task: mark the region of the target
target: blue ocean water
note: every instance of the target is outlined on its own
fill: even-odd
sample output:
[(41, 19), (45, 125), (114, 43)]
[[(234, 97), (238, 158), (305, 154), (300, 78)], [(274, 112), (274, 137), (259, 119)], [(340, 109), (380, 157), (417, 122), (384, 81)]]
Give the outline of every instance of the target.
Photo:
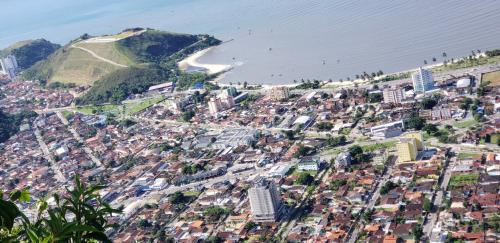
[(86, 0), (78, 1), (56, 0), (0, 0), (2, 23), (0, 27), (0, 49), (18, 40), (42, 37), (62, 44), (84, 33), (96, 35), (111, 34), (130, 27), (148, 27), (184, 33), (208, 33), (224, 40), (234, 40), (218, 47), (199, 60), (203, 62), (231, 64), (236, 67), (223, 78), (227, 82), (242, 82), (276, 84), (287, 83), (304, 78), (335, 79), (351, 77), (364, 71), (369, 72), (381, 70), (387, 73), (417, 67), (427, 60), (430, 64), (433, 57), (440, 61), (444, 51), (451, 58), (470, 54), (471, 50), (500, 48), (500, 0), (471, 1), (467, 0), (256, 0), (105, 0)]

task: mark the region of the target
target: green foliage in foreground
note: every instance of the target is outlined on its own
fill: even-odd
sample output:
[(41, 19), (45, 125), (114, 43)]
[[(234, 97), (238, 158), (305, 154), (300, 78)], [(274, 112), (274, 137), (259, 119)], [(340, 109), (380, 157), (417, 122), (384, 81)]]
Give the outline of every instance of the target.
[(107, 223), (107, 217), (115, 213), (120, 213), (121, 211), (110, 207), (107, 203), (103, 201), (99, 195), (99, 191), (106, 187), (99, 185), (87, 186), (80, 182), (79, 175), (75, 177), (74, 189), (66, 188), (68, 194), (61, 199), (58, 194), (53, 195), (56, 205), (50, 208), (46, 201), (42, 201), (38, 202), (38, 213), (35, 221), (31, 222), (17, 206), (16, 203), (26, 202), (30, 202), (29, 193), (26, 191), (14, 191), (5, 200), (3, 195), (0, 195), (0, 242), (30, 242), (34, 243), (43, 242), (112, 242), (105, 233), (106, 229), (113, 227)]

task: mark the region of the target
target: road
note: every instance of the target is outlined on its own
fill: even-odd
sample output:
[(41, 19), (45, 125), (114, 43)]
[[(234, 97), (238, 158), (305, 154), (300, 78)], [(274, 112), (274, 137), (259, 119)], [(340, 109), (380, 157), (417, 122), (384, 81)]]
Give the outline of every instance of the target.
[[(360, 214), (361, 215), (367, 210), (372, 209), (375, 205), (376, 201), (379, 199), (382, 186), (389, 180), (393, 170), (394, 164), (389, 164), (383, 176), (376, 186), (375, 190), (371, 196), (368, 200), (368, 204), (367, 205), (365, 200), (365, 205)], [(364, 226), (363, 224), (360, 224), (361, 217), (358, 217), (358, 221), (353, 224), (354, 230), (348, 235), (347, 239), (348, 239), (347, 243), (355, 243), (359, 235), (360, 231)]]
[[(444, 197), (444, 193), (447, 189), (451, 176), (451, 171), (448, 170), (449, 167), (455, 165), (457, 157), (456, 156), (450, 159), (450, 164), (443, 168), (442, 179), (441, 184), (438, 191), (434, 193), (432, 202), (436, 210), (427, 215), (427, 219), (423, 227), (424, 236), (425, 235), (431, 238), (433, 233), (439, 233), (432, 231), (435, 227), (438, 217), (440, 211), (439, 208), (441, 207)], [(457, 153), (458, 151), (455, 146), (451, 151)]]
[(40, 147), (41, 148), (45, 158), (49, 161), (51, 168), (51, 169), (55, 174), (55, 176), (58, 181), (63, 183), (67, 181), (67, 179), (60, 170), (50, 152), (46, 144), (43, 140), (41, 133), (35, 121), (35, 127), (34, 125), (35, 131), (35, 136)]
[(82, 50), (92, 55), (93, 57), (105, 62), (106, 62), (115, 66), (126, 68), (129, 66), (121, 64), (120, 64), (113, 61), (105, 58), (98, 55), (94, 52), (85, 48), (78, 46), (77, 47), (74, 43), (72, 46), (71, 44), (71, 48), (74, 48)]
[(68, 120), (62, 114), (59, 110), (56, 114), (61, 121), (67, 128), (72, 134), (75, 139), (82, 144), (82, 147), (84, 151), (89, 157), (98, 167), (102, 167), (103, 165), (101, 161), (96, 157), (93, 154), (92, 150), (85, 145), (85, 142), (74, 128), (70, 125)]

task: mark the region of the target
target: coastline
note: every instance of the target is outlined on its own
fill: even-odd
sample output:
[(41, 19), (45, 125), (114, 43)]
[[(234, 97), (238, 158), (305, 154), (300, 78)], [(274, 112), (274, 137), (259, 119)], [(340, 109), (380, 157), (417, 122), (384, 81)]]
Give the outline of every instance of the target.
[(232, 67), (232, 65), (222, 64), (206, 64), (198, 62), (198, 59), (205, 55), (206, 54), (214, 48), (215, 47), (210, 47), (205, 49), (204, 49), (194, 53), (179, 62), (178, 63), (178, 67), (183, 71), (189, 71), (190, 68), (204, 69), (208, 75), (221, 73), (230, 70)]
[[(217, 46), (213, 46), (199, 51), (178, 62), (179, 68), (183, 71), (189, 71), (190, 68), (199, 69), (210, 75), (215, 74), (220, 74), (211, 81), (209, 81), (222, 87), (237, 86), (243, 86), (241, 85), (236, 85), (223, 82), (226, 72), (232, 69), (233, 65), (223, 64), (213, 64), (199, 63), (198, 60), (200, 58)], [(338, 80), (320, 80), (322, 88), (334, 88), (368, 84), (374, 80), (358, 79), (354, 79), (349, 81), (345, 80), (342, 81)], [(415, 72), (420, 67), (427, 69), (432, 69), (444, 66), (444, 62), (435, 62), (437, 63), (428, 64), (413, 68), (390, 73), (385, 74), (374, 78), (375, 81), (392, 75), (398, 75), (410, 72)], [(263, 90), (271, 89), (274, 87), (287, 87), (292, 88), (301, 84), (302, 83), (289, 83), (287, 84), (249, 84), (249, 86), (260, 86)], [(482, 52), (481, 54), (474, 56), (474, 59), (484, 55)], [(454, 59), (457, 61), (465, 59), (464, 57)]]

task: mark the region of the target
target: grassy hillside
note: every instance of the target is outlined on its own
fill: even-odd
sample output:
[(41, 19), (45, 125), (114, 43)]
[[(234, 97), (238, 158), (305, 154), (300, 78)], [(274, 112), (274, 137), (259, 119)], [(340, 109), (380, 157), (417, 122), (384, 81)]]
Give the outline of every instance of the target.
[(140, 62), (158, 62), (187, 47), (201, 40), (200, 36), (173, 33), (154, 30), (148, 30), (140, 35), (133, 36), (117, 41), (118, 46), (131, 57)]
[(46, 58), (60, 48), (60, 45), (52, 43), (44, 39), (38, 39), (36, 40), (31, 40), (21, 41), (14, 44), (8, 47), (0, 52), (0, 56), (4, 56), (12, 54), (17, 58), (18, 64), (21, 69), (26, 69), (32, 66), (37, 62), (42, 60)]
[(119, 67), (97, 59), (87, 52), (82, 50), (65, 46), (57, 51), (45, 60), (37, 63), (32, 67), (26, 70), (23, 74), (24, 78), (29, 79), (47, 80), (50, 82), (73, 83), (80, 85), (92, 84), (94, 81), (99, 79), (107, 74), (119, 69)]
[(145, 67), (152, 63), (159, 64), (166, 61), (175, 60), (203, 48), (220, 43), (218, 39), (204, 35), (197, 35), (179, 34), (149, 29), (134, 29), (125, 31), (116, 35), (96, 37), (85, 36), (74, 41), (68, 44), (54, 53), (46, 59), (38, 63), (29, 69), (25, 71), (23, 75), (25, 79), (39, 79), (51, 82), (74, 83), (80, 85), (91, 85), (98, 80), (119, 70), (134, 67)]

